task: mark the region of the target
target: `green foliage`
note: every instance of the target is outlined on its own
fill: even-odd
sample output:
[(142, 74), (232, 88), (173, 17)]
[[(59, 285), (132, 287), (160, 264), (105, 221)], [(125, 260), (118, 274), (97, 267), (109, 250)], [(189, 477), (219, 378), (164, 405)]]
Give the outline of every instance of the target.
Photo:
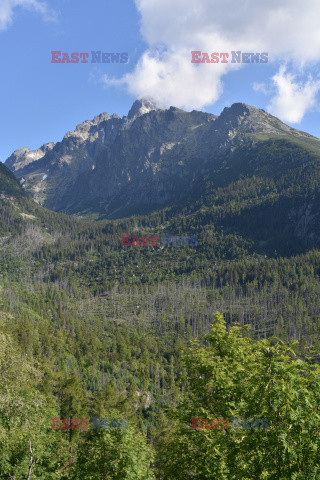
[[(150, 480), (155, 479), (151, 465), (153, 458), (151, 450), (142, 434), (138, 432), (134, 427), (130, 426), (125, 429), (112, 428), (91, 430), (86, 437), (84, 442), (79, 446), (75, 478), (76, 480), (84, 478), (91, 480), (109, 479), (116, 480)], [(122, 418), (113, 411), (113, 416), (109, 414), (108, 418)]]
[(53, 453), (58, 450), (58, 445), (50, 429), (50, 416), (54, 411), (52, 398), (44, 396), (39, 390), (39, 384), (41, 380), (41, 372), (34, 364), (33, 360), (21, 351), (19, 347), (8, 334), (0, 332), (0, 474), (1, 478), (9, 478), (9, 474), (14, 478), (27, 478), (30, 462), (29, 442), (31, 442), (35, 460), (32, 473), (39, 479), (48, 479), (57, 480), (61, 478), (58, 469), (59, 464), (58, 459)]
[[(175, 413), (176, 420), (174, 432), (164, 436), (160, 446), (160, 468), (166, 480), (195, 478), (208, 479), (216, 478), (228, 480), (237, 479), (253, 480), (257, 478), (279, 480), (314, 479), (320, 476), (319, 450), (320, 446), (319, 434), (320, 420), (319, 401), (320, 391), (320, 366), (296, 358), (292, 345), (272, 339), (257, 341), (248, 337), (248, 329), (234, 326), (227, 330), (222, 314), (216, 314), (211, 333), (206, 338), (206, 345), (202, 347), (198, 341), (193, 341), (185, 354), (187, 372), (188, 394)], [(206, 419), (229, 419), (233, 418), (254, 419), (268, 418), (268, 429), (190, 429), (191, 417)]]

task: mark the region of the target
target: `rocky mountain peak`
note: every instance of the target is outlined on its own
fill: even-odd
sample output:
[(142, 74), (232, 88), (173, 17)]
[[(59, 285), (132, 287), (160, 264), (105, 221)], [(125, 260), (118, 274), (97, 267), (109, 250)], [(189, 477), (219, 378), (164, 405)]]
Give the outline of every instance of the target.
[(48, 152), (54, 148), (55, 144), (54, 142), (50, 142), (43, 145), (39, 148), (33, 151), (28, 147), (24, 147), (20, 149), (14, 151), (12, 155), (6, 160), (6, 166), (13, 171), (19, 170), (41, 158)]
[[(253, 107), (244, 103), (234, 103), (229, 107), (225, 107), (218, 119), (218, 125), (223, 124), (228, 128), (233, 129), (238, 128), (245, 129), (247, 133), (260, 133), (265, 135), (276, 134), (276, 135), (289, 134), (297, 135), (298, 131), (280, 121), (279, 119), (261, 109)], [(299, 135), (310, 137), (312, 136), (299, 131)]]
[(89, 131), (91, 127), (99, 125), (102, 122), (107, 120), (111, 118), (110, 115), (106, 112), (104, 112), (100, 114), (95, 116), (92, 120), (87, 120), (76, 126), (75, 132), (87, 132)]
[(221, 115), (222, 116), (234, 115), (239, 116), (248, 115), (253, 110), (258, 110), (244, 103), (239, 102), (233, 104), (229, 107), (225, 107), (222, 112)]
[(157, 107), (153, 104), (151, 100), (143, 98), (143, 99), (136, 100), (133, 104), (127, 116), (128, 120), (131, 120), (137, 117), (147, 113), (151, 111), (152, 110), (157, 110)]

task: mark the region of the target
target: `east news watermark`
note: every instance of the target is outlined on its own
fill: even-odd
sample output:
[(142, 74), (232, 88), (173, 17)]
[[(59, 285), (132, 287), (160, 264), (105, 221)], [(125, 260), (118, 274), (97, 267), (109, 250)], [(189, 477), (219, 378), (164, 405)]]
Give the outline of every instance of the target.
[(192, 417), (192, 422), (191, 429), (197, 430), (200, 429), (227, 429), (231, 427), (233, 429), (241, 428), (246, 429), (261, 429), (266, 430), (268, 427), (268, 419), (265, 418), (261, 419), (251, 419), (231, 418), (232, 422), (230, 425), (230, 419), (220, 419), (216, 418), (211, 420), (205, 419), (198, 417)]
[[(127, 52), (118, 53), (97, 51), (91, 51), (91, 56), (89, 52), (73, 52), (69, 54), (68, 52), (55, 51), (51, 51), (51, 63), (129, 63), (129, 56)], [(91, 61), (89, 62), (89, 57)]]
[(191, 63), (268, 63), (268, 52), (257, 53), (251, 52), (232, 51), (230, 52), (214, 52), (210, 54), (210, 56), (208, 52), (195, 51), (191, 51)]
[(161, 235), (161, 244), (159, 244), (160, 238), (158, 235), (144, 235), (140, 238), (137, 236), (129, 234), (121, 234), (122, 241), (121, 246), (144, 246), (142, 247), (150, 246), (162, 246), (160, 247), (168, 246), (181, 247), (185, 246), (192, 247), (196, 247), (198, 244), (198, 236), (194, 235), (188, 236), (181, 236), (169, 235), (165, 234)]

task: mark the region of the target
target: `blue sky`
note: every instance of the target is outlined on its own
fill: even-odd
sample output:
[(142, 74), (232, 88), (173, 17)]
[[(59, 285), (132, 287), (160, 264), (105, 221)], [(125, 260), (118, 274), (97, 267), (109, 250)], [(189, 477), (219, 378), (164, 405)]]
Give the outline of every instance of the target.
[[(1, 126), (0, 161), (4, 161), (14, 150), (27, 146), (34, 149), (47, 142), (61, 140), (66, 132), (74, 129), (77, 124), (102, 112), (126, 115), (136, 97), (144, 96), (154, 99), (160, 107), (176, 106), (188, 110), (197, 109), (219, 114), (224, 107), (236, 102), (244, 102), (270, 112), (292, 126), (320, 137), (319, 106), (319, 89), (320, 34), (318, 24), (320, 8), (316, 0), (309, 0), (309, 4), (300, 0), (271, 0), (267, 2), (248, 0), (240, 11), (236, 0), (137, 0), (94, 0), (90, 3), (83, 0), (1, 0), (0, 9), (0, 122)], [(235, 49), (244, 52), (269, 52), (269, 62), (237, 65), (205, 63), (199, 65), (191, 64), (191, 49), (206, 52), (230, 52)], [(64, 52), (128, 52), (129, 63), (91, 64), (91, 57), (88, 64), (51, 64), (52, 50)]]

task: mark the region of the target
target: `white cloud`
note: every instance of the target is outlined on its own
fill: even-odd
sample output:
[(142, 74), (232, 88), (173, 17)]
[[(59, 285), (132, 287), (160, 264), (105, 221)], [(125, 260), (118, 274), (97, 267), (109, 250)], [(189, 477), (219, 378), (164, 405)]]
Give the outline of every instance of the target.
[[(200, 50), (204, 52), (229, 52), (234, 49), (244, 52), (269, 52), (269, 60), (292, 61), (296, 68), (320, 61), (320, 30), (318, 26), (318, 20), (320, 16), (320, 2), (316, 0), (257, 0), (247, 0), (242, 3), (240, 9), (238, 0), (160, 0), (135, 0), (136, 7), (141, 15), (141, 32), (148, 46), (134, 70), (122, 78), (118, 83), (126, 87), (128, 91), (138, 97), (147, 96), (167, 106), (171, 104), (185, 108), (201, 108), (214, 102), (223, 93), (222, 76), (241, 66), (233, 64), (206, 64), (196, 65), (191, 63), (191, 50)], [(117, 84), (116, 80), (108, 79), (108, 84)], [(313, 88), (306, 84), (307, 91)]]
[(314, 80), (310, 77), (304, 84), (301, 82), (295, 82), (296, 76), (286, 72), (286, 68), (282, 66), (277, 74), (272, 78), (277, 91), (275, 95), (271, 100), (269, 105), (267, 106), (267, 110), (271, 113), (285, 121), (293, 123), (297, 123), (301, 121), (305, 113), (315, 105), (316, 100), (316, 96), (320, 88), (320, 80)]
[[(245, 46), (256, 51), (269, 51), (276, 55), (287, 55), (299, 61), (308, 60), (320, 60), (320, 30), (318, 26), (320, 11), (320, 3), (316, 0), (267, 0), (247, 0), (239, 7), (237, 0), (181, 0), (134, 0), (141, 15), (141, 32), (149, 45), (155, 45), (159, 43), (173, 47), (179, 45), (192, 46), (196, 49), (201, 46), (198, 42), (207, 43), (216, 38), (220, 44), (227, 46), (232, 45), (232, 49), (240, 49)], [(211, 43), (210, 49), (216, 50), (215, 45)]]
[[(135, 68), (134, 72), (126, 75), (120, 80), (113, 79), (106, 76), (104, 78), (106, 85), (111, 85), (126, 86), (129, 93), (137, 97), (144, 97), (154, 99), (157, 103), (159, 107), (167, 107), (171, 105), (183, 107), (187, 109), (195, 109), (204, 104), (203, 100), (205, 97), (205, 103), (209, 104), (214, 102), (219, 98), (222, 89), (220, 79), (221, 75), (226, 71), (226, 64), (217, 64), (214, 69), (206, 68), (205, 64), (195, 67), (190, 61), (191, 56), (189, 51), (185, 50), (184, 52), (168, 52), (164, 54), (154, 53), (150, 51), (145, 52)], [(182, 86), (182, 85), (185, 79), (189, 80)], [(187, 56), (190, 62), (184, 61)]]
[(46, 3), (39, 0), (1, 0), (0, 5), (0, 31), (7, 29), (11, 25), (13, 21), (14, 11), (17, 7), (21, 7), (30, 10), (32, 10), (42, 15), (43, 19), (47, 21), (55, 20), (56, 16), (55, 13), (49, 9)]

